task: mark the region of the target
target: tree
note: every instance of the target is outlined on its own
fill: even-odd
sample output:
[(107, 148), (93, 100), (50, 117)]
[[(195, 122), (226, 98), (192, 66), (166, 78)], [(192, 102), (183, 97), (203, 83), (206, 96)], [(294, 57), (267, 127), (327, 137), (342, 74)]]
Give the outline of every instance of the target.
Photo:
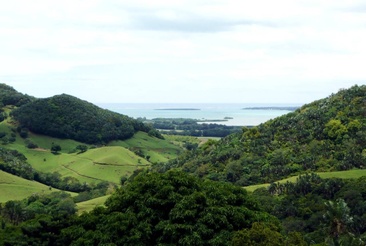
[(335, 202), (331, 201), (327, 201), (325, 204), (327, 210), (326, 212), (323, 216), (325, 220), (328, 224), (329, 232), (330, 237), (334, 240), (338, 240), (339, 237), (349, 231), (349, 225), (353, 222), (353, 218), (350, 215), (350, 210), (346, 202), (342, 199), (337, 199)]
[(51, 152), (54, 154), (58, 154), (59, 151), (61, 151), (61, 146), (59, 144), (55, 144), (53, 143), (51, 147)]
[(75, 148), (80, 151), (79, 152), (79, 153), (83, 153), (87, 151), (88, 150), (88, 146), (86, 145), (79, 145)]
[(232, 243), (233, 246), (249, 245), (256, 246), (279, 246), (284, 245), (284, 240), (283, 236), (279, 232), (279, 228), (274, 225), (275, 224), (255, 222), (250, 229), (244, 229), (236, 233), (233, 238)]

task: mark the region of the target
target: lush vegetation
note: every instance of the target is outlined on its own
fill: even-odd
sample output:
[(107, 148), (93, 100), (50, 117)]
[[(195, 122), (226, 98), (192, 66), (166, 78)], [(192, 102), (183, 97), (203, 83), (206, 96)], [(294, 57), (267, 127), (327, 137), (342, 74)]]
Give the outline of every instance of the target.
[[(101, 147), (73, 140), (53, 138), (35, 133), (27, 125), (18, 125), (8, 113), (13, 110), (12, 106), (3, 107), (3, 119), (0, 123), (0, 137), (4, 146), (0, 150), (0, 169), (9, 173), (0, 172), (0, 187), (8, 187), (20, 179), (25, 185), (36, 184), (35, 193), (26, 199), (15, 201), (8, 198), (0, 203), (0, 245), (282, 245), (366, 245), (366, 180), (363, 169), (366, 158), (366, 86), (354, 86), (304, 106), (295, 111), (252, 128), (245, 128), (218, 141), (210, 139), (199, 146), (199, 140), (184, 136), (166, 136), (166, 140), (155, 130), (124, 116), (120, 116), (131, 126), (133, 137), (124, 140), (99, 137), (96, 142), (109, 145)], [(19, 103), (16, 112), (26, 115), (39, 106), (45, 106), (50, 113), (45, 112), (45, 120), (55, 127), (59, 122), (66, 129), (72, 126), (75, 116), (68, 118), (65, 111), (59, 111), (62, 118), (55, 121), (57, 106), (75, 103), (80, 100), (64, 95), (38, 101), (30, 97), (26, 104)], [(86, 102), (82, 108), (76, 107), (76, 111), (94, 109), (99, 112), (95, 115), (105, 120), (118, 128), (110, 112), (97, 109)], [(53, 187), (76, 192), (71, 195), (63, 192), (52, 193)], [(176, 158), (182, 148), (186, 150), (183, 155)], [(2, 191), (1, 195), (9, 197), (9, 192)], [(259, 184), (246, 189), (241, 186)], [(100, 112), (104, 112), (107, 117), (101, 116)]]
[(43, 99), (38, 99), (19, 108), (13, 111), (11, 115), (20, 122), (21, 127), (26, 128), (33, 132), (59, 138), (73, 139), (81, 142), (90, 143), (107, 143), (113, 140), (122, 140), (132, 137), (136, 131), (143, 131), (148, 132), (153, 130), (146, 125), (127, 116), (102, 109), (90, 103), (68, 95), (63, 94), (54, 97)]
[[(140, 173), (113, 194), (106, 202), (106, 208), (99, 207), (88, 213), (83, 214), (79, 217), (72, 216), (75, 212), (72, 199), (65, 197), (62, 202), (57, 199), (50, 199), (52, 204), (57, 201), (56, 206), (63, 205), (57, 213), (51, 214), (53, 206), (49, 210), (42, 197), (30, 198), (26, 201), (20, 202), (13, 217), (9, 216), (8, 207), (15, 202), (6, 202), (2, 215), (5, 224), (0, 232), (3, 232), (6, 244), (21, 245), (152, 245), (227, 245), (232, 239), (236, 232), (251, 227), (254, 222), (263, 222), (275, 228), (280, 224), (275, 217), (261, 211), (257, 202), (244, 190), (229, 184), (202, 180), (178, 171), (170, 171), (164, 174), (152, 173)], [(28, 211), (30, 206), (35, 208), (34, 201), (38, 206), (47, 208), (39, 211), (38, 216), (22, 219), (17, 217), (24, 211)]]
[(16, 106), (20, 106), (35, 100), (35, 98), (27, 95), (25, 95), (17, 91), (13, 88), (5, 84), (0, 83), (0, 105), (1, 107), (9, 105)]
[(209, 141), (200, 148), (185, 154), (165, 165), (156, 166), (157, 170), (164, 171), (171, 168), (178, 167), (184, 170), (212, 180), (228, 181), (243, 186), (254, 184), (271, 182), (307, 171), (324, 171), (347, 170), (355, 168), (363, 168), (366, 160), (366, 108), (364, 107), (366, 99), (366, 86), (354, 86), (347, 90), (342, 90), (324, 99), (305, 105), (296, 111), (274, 119), (253, 128), (243, 128), (242, 132), (228, 136), (219, 141)]
[(299, 177), (296, 182), (277, 183), (273, 183), (267, 188), (262, 188), (255, 191), (254, 195), (260, 202), (266, 211), (280, 219), (285, 234), (300, 232), (308, 244), (329, 245), (365, 245), (366, 239), (366, 205), (365, 201), (366, 197), (366, 177), (362, 177), (358, 179), (341, 179), (337, 178), (327, 179), (321, 179), (318, 175), (312, 174), (307, 174)]

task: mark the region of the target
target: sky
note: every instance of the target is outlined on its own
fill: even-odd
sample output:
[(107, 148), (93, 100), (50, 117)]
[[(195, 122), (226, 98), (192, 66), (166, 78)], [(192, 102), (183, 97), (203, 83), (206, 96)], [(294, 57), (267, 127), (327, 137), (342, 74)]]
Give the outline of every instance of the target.
[(2, 2), (0, 10), (0, 83), (5, 83), (24, 93), (41, 98), (66, 93), (94, 103), (287, 103), (302, 104), (326, 97), (342, 88), (364, 84), (366, 80), (366, 1), (345, 0), (258, 0), (254, 1), (240, 0), (118, 0), (64, 0), (60, 1), (38, 0), (12, 0)]

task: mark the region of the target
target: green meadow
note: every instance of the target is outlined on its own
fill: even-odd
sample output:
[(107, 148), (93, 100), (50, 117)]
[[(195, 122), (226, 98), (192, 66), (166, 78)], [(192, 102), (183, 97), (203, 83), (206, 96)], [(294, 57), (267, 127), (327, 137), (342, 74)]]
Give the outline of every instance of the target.
[(108, 195), (100, 197), (83, 202), (77, 203), (78, 212), (79, 214), (85, 212), (91, 211), (93, 209), (98, 206), (103, 206), (105, 202), (109, 197), (111, 195)]
[(168, 140), (162, 140), (154, 137), (150, 137), (147, 133), (143, 132), (138, 132), (132, 138), (122, 141), (114, 141), (109, 144), (109, 146), (120, 146), (131, 150), (132, 151), (141, 150), (145, 156), (150, 156), (149, 161), (153, 163), (161, 162), (165, 162), (178, 156), (182, 149), (182, 148)]
[[(172, 143), (168, 140), (164, 140), (149, 136), (146, 132), (138, 132), (130, 139), (123, 141), (114, 141), (105, 146), (97, 146), (87, 145), (89, 149), (80, 155), (76, 149), (77, 145), (86, 145), (80, 142), (68, 139), (60, 139), (29, 132), (27, 139), (23, 139), (15, 131), (17, 125), (8, 118), (4, 121), (0, 123), (0, 132), (4, 132), (9, 136), (16, 133), (16, 140), (12, 143), (7, 143), (4, 147), (18, 151), (24, 154), (32, 167), (41, 172), (59, 172), (63, 177), (67, 176), (71, 176), (76, 178), (82, 182), (92, 183), (93, 182), (107, 181), (119, 184), (120, 176), (129, 176), (138, 168), (148, 167), (151, 163), (158, 162), (164, 162), (175, 157), (181, 152), (182, 148)], [(61, 146), (61, 151), (56, 155), (50, 152), (51, 144), (57, 144)], [(35, 150), (27, 148), (26, 141), (30, 141), (38, 146)], [(138, 150), (143, 153), (143, 156), (139, 156), (134, 153)]]
[(0, 203), (5, 202), (9, 200), (20, 200), (28, 197), (33, 194), (46, 194), (59, 190), (51, 188), (51, 189), (47, 186), (37, 182), (24, 179), (2, 171), (0, 171)]

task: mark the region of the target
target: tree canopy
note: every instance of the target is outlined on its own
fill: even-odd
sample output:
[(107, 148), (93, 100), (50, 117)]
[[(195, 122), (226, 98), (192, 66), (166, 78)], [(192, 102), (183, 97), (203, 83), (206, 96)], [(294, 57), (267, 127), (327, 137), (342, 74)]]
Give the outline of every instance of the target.
[(2, 105), (3, 106), (12, 105), (16, 106), (20, 106), (32, 101), (36, 99), (35, 98), (27, 95), (25, 95), (17, 91), (12, 87), (2, 83), (0, 83), (0, 102)]
[(12, 111), (12, 115), (22, 126), (27, 128), (33, 132), (59, 138), (66, 138), (88, 143), (105, 143), (114, 140), (122, 140), (132, 137), (136, 131), (142, 131), (149, 132), (151, 128), (127, 116), (116, 113), (108, 110), (102, 109), (88, 102), (66, 94), (62, 94), (48, 98), (35, 100)]
[(98, 208), (91, 213), (82, 215), (75, 225), (63, 231), (67, 243), (74, 245), (98, 244), (121, 245), (226, 245), (230, 242), (234, 232), (246, 228), (250, 228), (252, 223), (256, 221), (270, 221), (274, 223), (279, 223), (273, 216), (261, 211), (256, 201), (249, 196), (245, 190), (230, 184), (203, 180), (180, 171), (173, 170), (163, 174), (142, 172), (115, 193), (106, 203), (106, 209)]

